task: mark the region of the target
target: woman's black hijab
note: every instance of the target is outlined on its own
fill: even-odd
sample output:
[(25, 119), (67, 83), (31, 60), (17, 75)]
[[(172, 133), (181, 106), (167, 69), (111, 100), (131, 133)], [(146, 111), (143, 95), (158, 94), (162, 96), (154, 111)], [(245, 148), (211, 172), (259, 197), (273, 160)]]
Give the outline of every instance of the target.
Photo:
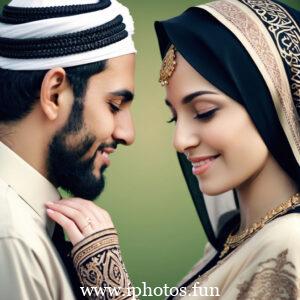
[[(300, 22), (300, 12), (278, 2), (267, 0), (218, 0), (207, 6), (203, 6), (190, 8), (180, 15), (171, 19), (155, 23), (161, 54), (163, 58), (172, 43), (189, 64), (207, 80), (230, 97), (243, 105), (249, 114), (270, 152), (285, 172), (300, 186), (300, 148), (299, 144), (300, 86), (300, 30), (298, 26)], [(273, 42), (273, 50), (278, 51), (282, 66), (282, 75), (286, 77), (290, 92), (290, 97), (293, 104), (293, 116), (287, 120), (293, 123), (295, 129), (293, 137), (288, 139), (274, 104), (274, 91), (271, 91), (257, 63), (249, 54), (249, 49), (245, 48), (243, 42), (233, 29), (232, 22), (245, 9), (249, 9), (257, 20), (256, 25), (265, 30)], [(199, 189), (198, 181), (191, 172), (191, 166), (183, 154), (178, 153), (179, 160), (186, 181), (200, 219), (209, 240), (216, 249), (220, 250), (231, 224), (238, 222), (239, 218), (237, 197), (235, 191), (220, 195), (221, 199), (205, 196)], [(223, 210), (215, 211), (209, 208), (213, 201), (218, 201), (215, 206), (224, 206)], [(254, 35), (253, 39), (259, 37)], [(231, 222), (227, 222), (230, 218)]]

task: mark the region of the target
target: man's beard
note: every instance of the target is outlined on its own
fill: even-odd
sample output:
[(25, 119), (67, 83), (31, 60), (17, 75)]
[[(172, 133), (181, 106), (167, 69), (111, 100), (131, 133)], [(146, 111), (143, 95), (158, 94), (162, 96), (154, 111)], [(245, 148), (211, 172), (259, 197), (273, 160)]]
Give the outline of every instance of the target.
[[(56, 133), (49, 146), (48, 161), (47, 159), (48, 176), (49, 180), (57, 187), (61, 187), (72, 194), (73, 196), (83, 198), (88, 200), (92, 200), (99, 196), (103, 190), (105, 185), (105, 179), (103, 173), (107, 166), (103, 165), (100, 169), (100, 175), (98, 179), (93, 173), (94, 163), (97, 152), (92, 157), (85, 160), (81, 159), (96, 141), (96, 137), (87, 133), (79, 140), (77, 138), (81, 130), (85, 130), (82, 119), (82, 114), (83, 110), (80, 103), (75, 102), (71, 113), (69, 119), (63, 129)], [(77, 146), (68, 146), (67, 143), (68, 139), (72, 143), (72, 139), (77, 141)], [(103, 149), (106, 145), (102, 144), (98, 149)], [(114, 149), (117, 145), (113, 145)]]

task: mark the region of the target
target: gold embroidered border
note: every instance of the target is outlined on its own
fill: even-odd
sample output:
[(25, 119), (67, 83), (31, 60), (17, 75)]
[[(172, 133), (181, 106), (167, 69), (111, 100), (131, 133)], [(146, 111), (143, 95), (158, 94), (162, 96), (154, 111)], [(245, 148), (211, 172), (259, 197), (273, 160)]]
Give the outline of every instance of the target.
[(82, 248), (87, 245), (93, 241), (97, 239), (101, 239), (104, 236), (113, 235), (117, 235), (117, 232), (115, 228), (108, 228), (110, 229), (106, 229), (98, 231), (86, 237), (82, 240), (76, 244), (74, 246), (71, 252), (71, 255), (74, 256), (79, 249)]
[(284, 67), (283, 62), (277, 48), (268, 31), (256, 14), (246, 5), (234, 0), (225, 0), (223, 1), (215, 1), (198, 7), (205, 10), (211, 14), (234, 34), (241, 42), (254, 61), (261, 73), (270, 91), (279, 119), (288, 139), (298, 164), (300, 164), (300, 126), (299, 119), (292, 96), (290, 86)]
[(300, 28), (291, 15), (287, 12), (285, 8), (269, 0), (262, 0), (258, 1), (248, 0), (241, 0), (247, 5), (258, 15), (261, 20), (268, 24), (268, 29), (271, 35), (273, 35), (281, 56), (290, 67), (292, 75), (291, 81), (292, 81), (291, 89), (296, 103), (296, 106), (300, 108)]
[(76, 253), (74, 257), (73, 258), (74, 263), (76, 267), (80, 262), (88, 257), (92, 254), (96, 252), (96, 251), (103, 250), (103, 251), (107, 249), (107, 247), (117, 246), (119, 245), (118, 238), (117, 236), (108, 236), (110, 237), (106, 237), (101, 240), (98, 240), (94, 242), (89, 245), (84, 249), (82, 249)]

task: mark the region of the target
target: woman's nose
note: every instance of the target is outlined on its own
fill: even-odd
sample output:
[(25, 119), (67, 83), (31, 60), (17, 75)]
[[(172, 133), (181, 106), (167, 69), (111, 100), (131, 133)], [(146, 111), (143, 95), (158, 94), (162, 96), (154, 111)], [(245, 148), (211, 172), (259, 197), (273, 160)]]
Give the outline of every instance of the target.
[(188, 149), (192, 147), (194, 147), (198, 145), (200, 141), (199, 142), (199, 137), (194, 133), (192, 128), (190, 128), (187, 124), (180, 122), (180, 123), (177, 121), (174, 135), (173, 140), (173, 145), (177, 152), (183, 153)]

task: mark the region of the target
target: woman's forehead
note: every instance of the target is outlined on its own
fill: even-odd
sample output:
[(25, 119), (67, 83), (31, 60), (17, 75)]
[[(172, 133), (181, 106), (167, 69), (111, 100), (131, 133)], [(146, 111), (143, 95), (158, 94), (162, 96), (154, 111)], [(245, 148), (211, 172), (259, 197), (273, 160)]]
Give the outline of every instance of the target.
[(172, 75), (169, 80), (169, 85), (167, 86), (171, 86), (181, 84), (187, 84), (191, 85), (193, 84), (200, 85), (206, 88), (217, 92), (219, 90), (197, 71), (193, 68), (185, 58), (178, 52), (177, 51), (176, 58), (176, 67)]
[(201, 91), (213, 94), (221, 94), (223, 93), (219, 90), (192, 67), (183, 57), (179, 52), (177, 52), (176, 59), (176, 67), (172, 75), (169, 79), (166, 87), (167, 93), (167, 98), (170, 102), (185, 98), (188, 95), (197, 91)]

